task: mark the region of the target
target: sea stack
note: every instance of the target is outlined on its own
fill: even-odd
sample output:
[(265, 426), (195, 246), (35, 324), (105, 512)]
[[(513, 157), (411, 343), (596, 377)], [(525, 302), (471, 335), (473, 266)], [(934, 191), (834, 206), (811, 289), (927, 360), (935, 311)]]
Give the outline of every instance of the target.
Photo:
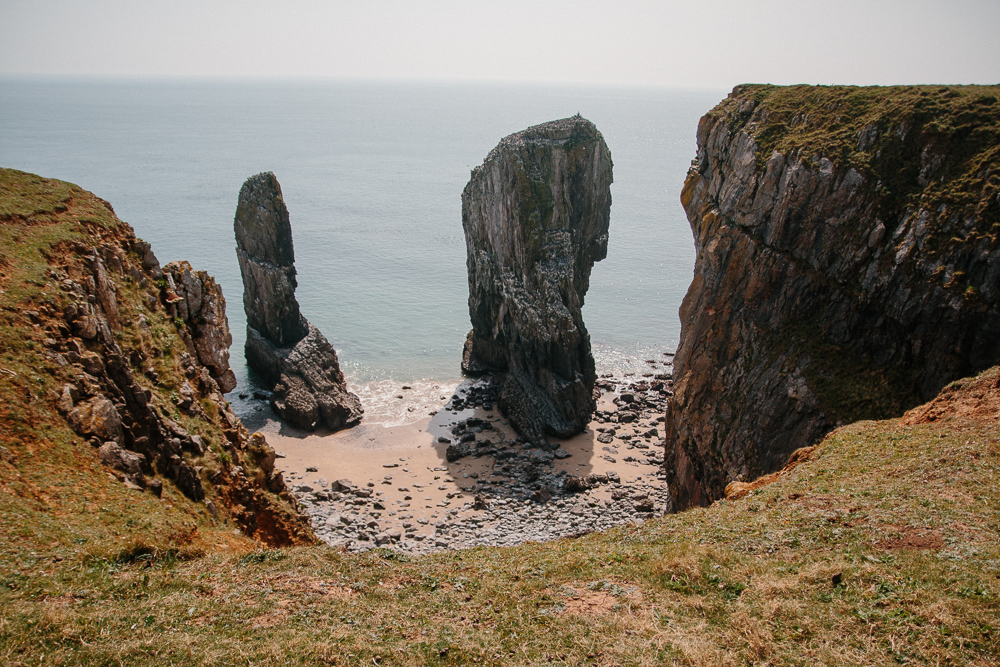
[(245, 351), (248, 366), (272, 387), (272, 409), (291, 426), (312, 430), (321, 426), (335, 431), (358, 424), (363, 413), (359, 398), (347, 390), (335, 350), (322, 333), (302, 316), (294, 293), (297, 285), (290, 221), (279, 184), (273, 173), (267, 172), (249, 178), (241, 189), (234, 223), (238, 257), (244, 286), (244, 307), (247, 319), (247, 336)]
[(595, 365), (581, 312), (593, 264), (606, 256), (611, 202), (612, 162), (609, 150), (595, 125), (578, 115), (528, 128), (503, 139), (474, 171), (462, 195), (472, 327), (463, 352), (463, 371), (473, 375), (488, 372), (504, 373), (499, 406), (525, 438), (538, 444), (547, 444), (547, 436), (567, 437), (583, 431), (594, 410)]

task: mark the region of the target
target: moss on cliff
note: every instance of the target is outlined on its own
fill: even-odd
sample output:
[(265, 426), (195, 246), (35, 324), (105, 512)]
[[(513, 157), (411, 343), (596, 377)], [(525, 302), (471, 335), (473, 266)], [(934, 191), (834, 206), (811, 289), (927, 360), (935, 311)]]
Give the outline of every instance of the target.
[(772, 342), (794, 357), (808, 359), (809, 363), (801, 370), (810, 388), (820, 401), (820, 408), (832, 423), (842, 424), (900, 414), (907, 408), (919, 402), (915, 369), (894, 366), (885, 368), (874, 366), (870, 357), (858, 356), (850, 347), (831, 344), (825, 335), (821, 313), (791, 326)]
[[(1000, 86), (800, 86), (741, 85), (709, 115), (723, 114), (757, 141), (756, 163), (762, 173), (772, 153), (803, 159), (815, 169), (825, 157), (840, 175), (854, 168), (876, 190), (877, 214), (892, 230), (908, 211), (936, 211), (921, 250), (925, 262), (970, 249), (984, 241), (993, 246), (1000, 235)], [(791, 341), (814, 362), (805, 370), (810, 384), (833, 421), (844, 422), (896, 414), (919, 401), (915, 370), (899, 367), (873, 368), (869, 359), (859, 359), (851, 350), (828, 342), (829, 324), (820, 312), (801, 318), (774, 339)], [(980, 291), (968, 283), (965, 271), (946, 272), (945, 265), (938, 265), (932, 275), (943, 288), (975, 305)], [(863, 300), (863, 274), (842, 286)], [(869, 221), (858, 217), (847, 233), (867, 236)], [(891, 264), (893, 257), (887, 253), (881, 262)]]
[[(839, 172), (853, 168), (878, 185), (882, 196), (882, 218), (887, 219), (910, 205), (934, 210), (943, 203), (953, 210), (972, 205), (971, 214), (1000, 216), (1000, 86), (805, 86), (744, 85), (736, 87), (730, 97), (709, 113), (727, 117), (734, 126), (740, 125), (758, 142), (757, 163), (761, 171), (774, 150), (786, 156), (799, 156), (814, 163), (825, 157), (832, 161)], [(990, 232), (994, 237), (1000, 230), (1000, 221)]]

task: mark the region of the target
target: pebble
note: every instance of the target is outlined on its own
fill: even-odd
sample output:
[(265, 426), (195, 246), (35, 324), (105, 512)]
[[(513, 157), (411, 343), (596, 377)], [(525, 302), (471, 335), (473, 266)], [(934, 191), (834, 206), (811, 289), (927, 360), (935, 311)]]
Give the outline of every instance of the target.
[[(668, 375), (654, 387), (644, 380), (602, 379), (599, 383), (604, 390), (618, 389), (617, 409), (595, 413), (595, 420), (612, 426), (599, 428), (598, 442), (610, 445), (617, 438), (638, 454), (622, 459), (632, 467), (642, 464), (658, 466), (656, 471), (624, 486), (617, 471), (575, 478), (553, 467), (553, 461), (571, 455), (563, 449), (545, 450), (519, 440), (509, 443), (481, 440), (483, 431), (494, 431), (488, 420), (471, 418), (460, 421), (453, 429), (453, 438), (438, 438), (442, 445), (464, 441), (476, 446), (474, 456), (493, 460), (492, 473), (462, 473), (464, 491), (453, 492), (433, 509), (429, 503), (418, 504), (432, 518), (416, 517), (410, 511), (411, 502), (400, 502), (387, 511), (387, 502), (369, 488), (359, 488), (348, 480), (338, 480), (330, 486), (344, 494), (315, 494), (308, 484), (297, 485), (293, 491), (311, 520), (317, 536), (330, 544), (356, 552), (382, 547), (414, 554), (482, 546), (511, 546), (530, 541), (545, 541), (605, 530), (626, 523), (634, 523), (669, 511), (671, 502), (662, 471), (663, 441), (645, 442), (639, 438), (654, 438), (672, 388)], [(496, 400), (485, 382), (462, 397), (456, 395), (445, 408), (453, 410), (482, 406)], [(409, 488), (424, 489), (423, 483), (397, 487), (407, 501), (413, 501)], [(631, 434), (620, 434), (623, 420), (641, 426)], [(576, 492), (565, 489), (568, 479), (586, 480), (572, 485)], [(456, 473), (444, 477), (443, 482), (455, 483)], [(431, 471), (449, 473), (449, 467), (435, 467)], [(392, 476), (387, 474), (381, 483), (392, 485)], [(616, 444), (602, 449), (617, 454)], [(613, 463), (615, 459), (605, 453), (600, 457)], [(388, 463), (384, 468), (398, 468), (400, 463)]]

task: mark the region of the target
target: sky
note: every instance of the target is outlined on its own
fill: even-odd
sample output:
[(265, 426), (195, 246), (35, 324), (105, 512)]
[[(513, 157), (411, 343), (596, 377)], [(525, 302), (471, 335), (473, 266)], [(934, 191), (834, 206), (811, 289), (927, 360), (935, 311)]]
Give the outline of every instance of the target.
[(1000, 0), (758, 0), (618, 1), (564, 0), (265, 0), (0, 0), (0, 75), (114, 77), (231, 77), (550, 82), (724, 88), (746, 82), (832, 84), (1000, 83)]

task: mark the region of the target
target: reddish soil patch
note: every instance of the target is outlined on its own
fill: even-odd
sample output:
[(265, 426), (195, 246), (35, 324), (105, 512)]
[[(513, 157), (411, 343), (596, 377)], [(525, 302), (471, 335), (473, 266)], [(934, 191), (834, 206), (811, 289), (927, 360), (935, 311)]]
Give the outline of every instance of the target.
[(604, 591), (588, 591), (567, 600), (565, 604), (565, 608), (563, 613), (574, 615), (603, 615), (609, 613), (618, 602), (617, 598), (613, 595)]
[(932, 423), (950, 418), (963, 417), (984, 424), (1000, 422), (1000, 368), (995, 367), (983, 373), (977, 377), (960, 380), (945, 387), (935, 399), (906, 413), (900, 420), (900, 425), (912, 425)]
[(887, 550), (935, 550), (943, 548), (945, 544), (943, 537), (938, 531), (928, 528), (899, 527), (886, 526), (889, 532), (897, 533), (888, 539), (878, 542), (875, 546)]
[(792, 453), (786, 465), (780, 470), (760, 477), (753, 481), (748, 483), (735, 481), (728, 484), (725, 490), (727, 500), (736, 500), (744, 497), (755, 490), (775, 482), (799, 465), (814, 458), (815, 446), (799, 448)]

